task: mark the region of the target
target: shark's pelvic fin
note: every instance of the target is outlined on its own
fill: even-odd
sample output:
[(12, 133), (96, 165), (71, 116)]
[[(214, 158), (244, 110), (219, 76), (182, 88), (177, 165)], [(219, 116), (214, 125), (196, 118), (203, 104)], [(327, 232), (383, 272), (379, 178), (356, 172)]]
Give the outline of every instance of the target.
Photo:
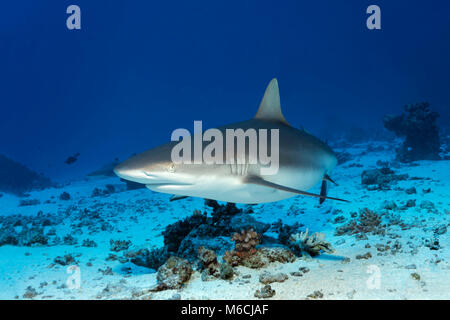
[(189, 196), (177, 195), (173, 195), (170, 199), (171, 202), (174, 201), (183, 199), (188, 197)]
[(327, 181), (332, 183), (337, 186), (339, 185), (334, 181), (326, 174), (325, 174), (323, 178), (324, 181)]
[(244, 183), (249, 183), (263, 186), (280, 190), (297, 194), (309, 196), (316, 197), (324, 199), (336, 200), (346, 202), (350, 202), (347, 200), (331, 197), (315, 194), (300, 190), (276, 184), (265, 180), (260, 177), (256, 176), (249, 176), (244, 179)]
[(257, 119), (276, 121), (282, 122), (287, 125), (289, 125), (282, 113), (281, 108), (279, 92), (278, 83), (276, 78), (273, 78), (265, 90), (265, 93), (258, 110), (254, 118)]
[(327, 197), (327, 180), (323, 179), (322, 181), (320, 195), (322, 196), (324, 196), (319, 199), (319, 204), (322, 204), (325, 200), (326, 195)]

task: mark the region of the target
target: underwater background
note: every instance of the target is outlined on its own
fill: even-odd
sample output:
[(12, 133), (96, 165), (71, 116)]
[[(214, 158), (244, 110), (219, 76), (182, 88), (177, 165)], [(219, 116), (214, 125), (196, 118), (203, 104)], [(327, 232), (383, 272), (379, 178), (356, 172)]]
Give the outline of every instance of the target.
[[(259, 296), (283, 299), (302, 298), (427, 298), (450, 299), (449, 250), (450, 189), (447, 183), (450, 177), (450, 3), (446, 1), (231, 1), (18, 1), (3, 3), (0, 13), (0, 298), (80, 299), (101, 298), (260, 298), (254, 293), (270, 282), (276, 294), (267, 289)], [(283, 114), (292, 126), (305, 129), (329, 143), (338, 156), (333, 194), (352, 199), (351, 205), (327, 202), (321, 207), (316, 200), (299, 197), (265, 205), (228, 207), (198, 199), (169, 202), (169, 196), (131, 187), (110, 174), (111, 164), (168, 141), (174, 128), (193, 130), (193, 120), (201, 120), (207, 128), (253, 118), (268, 82), (274, 77), (278, 78)], [(196, 252), (182, 253), (195, 267), (190, 281), (171, 290), (145, 291), (158, 280), (156, 271), (170, 254), (149, 251), (164, 247), (172, 253), (189, 244), (185, 238), (200, 225), (208, 226), (220, 238), (207, 238), (212, 248), (234, 249), (233, 233), (249, 223), (268, 239), (258, 238), (259, 245), (272, 245), (272, 238), (289, 249), (288, 237), (298, 235), (294, 243), (305, 241), (314, 232), (320, 232), (312, 241), (322, 244), (304, 256), (301, 249), (265, 254), (262, 265), (237, 265), (234, 273), (219, 263), (196, 268)], [(82, 287), (76, 291), (67, 288), (65, 266), (82, 265)], [(387, 269), (381, 273), (389, 278), (374, 290), (365, 285), (370, 264)], [(67, 7), (73, 3), (81, 7), (81, 30), (66, 29)], [(381, 30), (368, 30), (366, 8), (373, 3), (381, 7)], [(331, 252), (327, 246), (332, 244), (339, 257), (317, 261), (314, 254)], [(228, 218), (248, 213), (253, 220), (242, 223)], [(195, 209), (206, 212), (207, 217), (191, 216)], [(212, 270), (210, 282), (201, 273), (203, 269)], [(203, 252), (201, 262), (209, 261), (210, 252)], [(221, 215), (226, 223), (216, 224)]]

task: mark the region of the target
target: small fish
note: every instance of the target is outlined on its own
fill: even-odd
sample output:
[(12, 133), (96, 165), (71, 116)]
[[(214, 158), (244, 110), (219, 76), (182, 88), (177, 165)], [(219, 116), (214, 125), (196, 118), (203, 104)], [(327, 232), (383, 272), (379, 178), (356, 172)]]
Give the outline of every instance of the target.
[(80, 156), (80, 153), (77, 153), (73, 155), (68, 157), (65, 161), (66, 164), (69, 165), (70, 165), (77, 161), (79, 156)]

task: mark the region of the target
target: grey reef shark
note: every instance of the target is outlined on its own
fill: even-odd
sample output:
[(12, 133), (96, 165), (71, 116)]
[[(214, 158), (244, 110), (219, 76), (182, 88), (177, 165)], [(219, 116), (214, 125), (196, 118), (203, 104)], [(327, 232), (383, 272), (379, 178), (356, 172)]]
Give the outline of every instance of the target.
[[(188, 161), (179, 163), (173, 161), (173, 151), (180, 142), (173, 141), (136, 155), (116, 166), (113, 171), (121, 178), (146, 185), (148, 189), (159, 192), (173, 194), (172, 200), (178, 200), (189, 196), (236, 203), (253, 204), (278, 201), (298, 195), (318, 197), (321, 203), (326, 199), (348, 201), (327, 196), (327, 182), (335, 182), (329, 177), (337, 162), (337, 158), (329, 146), (304, 130), (299, 130), (289, 125), (281, 111), (278, 81), (274, 78), (268, 85), (258, 110), (253, 119), (215, 128), (216, 133), (226, 135), (229, 129), (240, 130), (246, 132), (249, 128), (259, 132), (277, 132), (278, 136), (271, 135), (267, 152), (277, 151), (276, 170), (269, 174), (262, 174), (263, 170), (269, 168), (267, 161), (250, 161), (249, 148), (234, 149), (231, 161), (229, 157), (218, 163)], [(189, 145), (196, 142), (195, 134), (183, 136), (183, 141)], [(321, 194), (310, 193), (306, 191), (314, 186), (321, 182)], [(214, 142), (200, 141), (200, 148), (204, 151)], [(217, 137), (215, 142), (221, 142)]]

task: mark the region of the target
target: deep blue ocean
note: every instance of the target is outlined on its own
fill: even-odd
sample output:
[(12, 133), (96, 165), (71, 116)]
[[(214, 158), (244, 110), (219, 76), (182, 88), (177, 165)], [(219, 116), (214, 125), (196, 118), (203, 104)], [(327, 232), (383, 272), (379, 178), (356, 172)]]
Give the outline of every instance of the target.
[[(251, 118), (255, 113), (268, 82), (274, 77), (278, 78), (284, 115), (292, 125), (306, 129), (324, 139), (333, 140), (347, 133), (370, 135), (383, 131), (382, 117), (387, 113), (401, 114), (404, 104), (428, 101), (432, 109), (440, 113), (439, 124), (442, 130), (448, 130), (450, 122), (450, 25), (448, 1), (376, 1), (381, 10), (381, 30), (369, 30), (366, 26), (368, 1), (111, 1), (33, 1), (22, 0), (3, 3), (0, 13), (0, 149), (2, 153), (56, 180), (80, 176), (117, 157), (122, 160), (133, 154), (168, 141), (173, 130), (177, 128), (193, 129), (193, 120), (201, 120), (206, 128)], [(66, 9), (71, 3), (81, 7), (81, 30), (68, 30), (66, 26)], [(76, 163), (68, 167), (63, 161), (74, 153), (81, 153)]]

